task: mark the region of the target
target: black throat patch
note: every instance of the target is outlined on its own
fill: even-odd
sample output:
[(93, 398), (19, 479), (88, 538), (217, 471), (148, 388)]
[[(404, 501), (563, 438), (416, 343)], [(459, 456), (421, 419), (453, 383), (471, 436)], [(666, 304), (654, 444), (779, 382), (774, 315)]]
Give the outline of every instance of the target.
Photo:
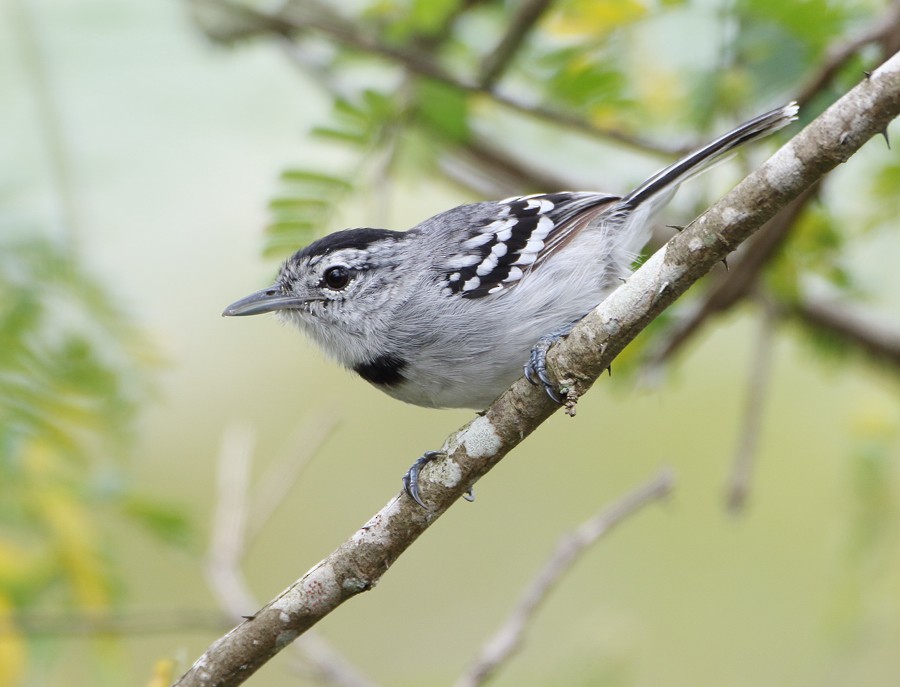
[(407, 361), (391, 354), (383, 354), (368, 362), (357, 364), (353, 368), (363, 379), (377, 386), (395, 386), (405, 380), (402, 372), (407, 365)]

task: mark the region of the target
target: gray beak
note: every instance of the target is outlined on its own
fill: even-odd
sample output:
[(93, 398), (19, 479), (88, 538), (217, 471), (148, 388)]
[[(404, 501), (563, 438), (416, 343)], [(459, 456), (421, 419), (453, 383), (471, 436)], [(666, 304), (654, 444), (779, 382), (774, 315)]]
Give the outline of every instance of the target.
[(279, 310), (300, 308), (305, 301), (297, 296), (283, 294), (277, 286), (272, 286), (256, 292), (229, 305), (223, 312), (223, 316), (242, 316), (259, 314)]

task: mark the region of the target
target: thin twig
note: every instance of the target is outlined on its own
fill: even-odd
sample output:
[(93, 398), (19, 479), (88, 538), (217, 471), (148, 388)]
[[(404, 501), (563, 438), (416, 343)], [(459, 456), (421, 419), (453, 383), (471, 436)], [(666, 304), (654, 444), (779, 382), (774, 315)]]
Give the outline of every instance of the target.
[(334, 433), (340, 421), (337, 411), (328, 411), (311, 418), (302, 424), (287, 443), (286, 447), (280, 451), (256, 482), (249, 501), (251, 505), (246, 522), (246, 536), (249, 543), (255, 540), (288, 495), (290, 491), (299, 481), (306, 468), (322, 446)]
[(554, 0), (526, 0), (519, 7), (509, 24), (505, 34), (495, 48), (483, 61), (479, 82), (483, 88), (490, 89), (501, 77), (522, 45), (541, 18), (552, 6)]
[(817, 70), (802, 88), (796, 98), (801, 109), (822, 91), (830, 85), (841, 68), (865, 46), (875, 43), (881, 43), (883, 47), (883, 56), (888, 56), (900, 48), (900, 1), (894, 0), (883, 15), (874, 20), (869, 26), (850, 38), (844, 37), (828, 48), (824, 62), (819, 65)]
[[(234, 427), (225, 432), (218, 462), (218, 480), (210, 550), (205, 568), (208, 581), (221, 607), (236, 621), (246, 617), (246, 613), (259, 606), (244, 576), (242, 564), (249, 527), (248, 514), (257, 508), (248, 498), (249, 477), (255, 439), (253, 431), (246, 427)], [(334, 427), (334, 420), (320, 424), (319, 432), (300, 450), (287, 453), (272, 463), (254, 494), (266, 504), (254, 522), (253, 530), (259, 530), (277, 509), (309, 460)], [(341, 687), (374, 687), (374, 683), (362, 674), (314, 631), (294, 642), (293, 649), (298, 654), (303, 673), (319, 683)]]
[(776, 325), (776, 317), (770, 309), (764, 308), (752, 362), (749, 371), (743, 417), (736, 450), (732, 462), (732, 466), (726, 489), (726, 501), (729, 511), (736, 514), (743, 510), (750, 490), (762, 427), (766, 396), (772, 374), (772, 357), (774, 345)]
[(35, 114), (41, 130), (41, 138), (45, 144), (52, 187), (58, 207), (58, 220), (70, 249), (75, 249), (80, 226), (78, 206), (69, 153), (66, 145), (62, 117), (54, 91), (50, 74), (44, 58), (32, 13), (32, 4), (26, 0), (17, 0), (11, 4), (16, 27), (12, 34), (18, 37), (23, 58), (22, 62), (28, 73), (27, 81), (33, 88), (35, 100)]
[(630, 148), (659, 155), (673, 156), (684, 152), (686, 147), (659, 143), (618, 129), (598, 126), (585, 119), (556, 109), (544, 107), (532, 99), (521, 99), (494, 88), (486, 88), (476, 81), (452, 74), (430, 57), (418, 51), (385, 43), (359, 29), (353, 24), (327, 11), (321, 11), (320, 3), (312, 3), (308, 0), (285, 0), (274, 13), (267, 13), (251, 8), (233, 0), (189, 0), (193, 4), (215, 6), (225, 10), (234, 10), (237, 17), (257, 18), (252, 25), (253, 36), (266, 31), (282, 35), (312, 30), (325, 35), (338, 45), (382, 58), (399, 65), (415, 75), (429, 78), (473, 95), (482, 95), (512, 111), (596, 138), (610, 140)]
[(890, 365), (900, 373), (900, 327), (888, 325), (883, 318), (868, 317), (839, 304), (815, 298), (804, 298), (789, 306), (782, 306), (779, 314), (795, 318), (803, 324), (837, 339), (853, 345), (854, 349), (860, 351), (877, 363)]
[(534, 169), (480, 138), (474, 135), (470, 140), (457, 145), (445, 152), (439, 161), (440, 170), (450, 179), (468, 190), (486, 198), (501, 198), (524, 193), (561, 191), (573, 187), (572, 183), (547, 172)]
[(651, 374), (670, 360), (715, 316), (728, 311), (752, 293), (763, 270), (777, 254), (807, 206), (818, 194), (820, 184), (816, 183), (804, 191), (761, 228), (736, 256), (730, 259), (727, 271), (720, 272), (717, 282), (711, 286), (699, 305), (694, 308), (673, 326), (657, 347), (648, 356), (646, 364), (647, 373)]
[(529, 585), (510, 615), (499, 629), (484, 646), (480, 656), (456, 682), (454, 687), (476, 687), (487, 681), (521, 646), (525, 632), (534, 615), (564, 575), (568, 573), (583, 553), (599, 539), (649, 504), (667, 497), (671, 492), (674, 485), (674, 474), (671, 469), (665, 469), (646, 483), (584, 522), (575, 530), (560, 539), (555, 550)]

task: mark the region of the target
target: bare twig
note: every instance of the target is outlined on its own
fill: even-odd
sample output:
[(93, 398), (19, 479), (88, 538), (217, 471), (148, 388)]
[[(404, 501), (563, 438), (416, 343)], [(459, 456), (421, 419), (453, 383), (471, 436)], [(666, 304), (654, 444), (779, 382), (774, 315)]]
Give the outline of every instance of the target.
[(635, 150), (670, 156), (683, 152), (685, 147), (654, 142), (622, 130), (598, 126), (583, 118), (542, 106), (532, 100), (520, 99), (494, 88), (488, 88), (473, 80), (454, 75), (428, 56), (419, 51), (387, 44), (360, 30), (354, 25), (308, 0), (285, 0), (274, 13), (266, 13), (232, 0), (188, 0), (192, 5), (211, 6), (224, 10), (234, 10), (237, 17), (255, 18), (252, 24), (253, 36), (266, 31), (282, 35), (312, 31), (325, 35), (339, 45), (390, 61), (419, 76), (426, 77), (471, 94), (480, 94), (510, 110), (532, 118), (542, 120), (592, 137), (610, 140)]
[[(251, 428), (234, 427), (225, 433), (219, 458), (218, 487), (206, 573), (210, 586), (223, 609), (237, 622), (258, 605), (244, 577), (242, 565), (248, 531), (254, 536), (276, 510), (301, 474), (303, 468), (335, 426), (334, 419), (307, 423), (303, 430), (319, 429), (310, 437), (308, 433), (301, 450), (285, 451), (267, 470), (254, 493), (264, 504), (251, 529), (248, 514), (257, 510), (256, 501), (248, 501), (249, 476), (255, 438)], [(300, 658), (298, 670), (318, 682), (339, 687), (374, 687), (374, 683), (364, 676), (331, 646), (314, 632), (310, 632), (292, 645)], [(298, 442), (292, 442), (292, 448), (299, 449)]]
[(76, 250), (80, 217), (75, 183), (66, 142), (62, 116), (59, 108), (50, 73), (41, 48), (39, 37), (32, 15), (34, 8), (27, 0), (19, 0), (11, 3), (15, 25), (12, 35), (18, 39), (22, 55), (22, 63), (27, 71), (27, 82), (34, 90), (36, 119), (41, 129), (41, 138), (46, 148), (52, 189), (58, 208), (58, 221), (70, 249)]
[(736, 259), (729, 260), (729, 271), (720, 273), (716, 284), (712, 285), (700, 304), (676, 324), (656, 349), (648, 356), (647, 367), (651, 372), (671, 359), (716, 315), (728, 311), (752, 293), (764, 268), (775, 257), (808, 204), (818, 195), (819, 185), (817, 182), (804, 191), (761, 228), (745, 246)]
[(523, 43), (541, 18), (553, 4), (553, 0), (528, 0), (521, 4), (515, 13), (503, 37), (496, 47), (483, 61), (481, 72), (480, 83), (483, 88), (491, 88), (505, 71)]
[(867, 317), (838, 304), (811, 298), (798, 300), (790, 306), (782, 306), (779, 312), (785, 316), (792, 316), (805, 325), (834, 337), (839, 340), (852, 344), (855, 349), (861, 351), (877, 363), (888, 364), (900, 373), (900, 328), (888, 324), (873, 317)]
[[(548, 370), (566, 386), (570, 404), (586, 391), (630, 341), (679, 296), (796, 196), (849, 157), (900, 113), (900, 56), (895, 55), (799, 133), (763, 165), (649, 259), (548, 354)], [(401, 492), (352, 536), (249, 619), (212, 644), (176, 684), (180, 687), (226, 687), (241, 684), (268, 660), (344, 602), (372, 588), (405, 550), (479, 479), (559, 408), (542, 391), (521, 378), (484, 412), (445, 440), (442, 457), (427, 465), (420, 476), (420, 492), (431, 509), (423, 509)]]
[(455, 146), (444, 154), (439, 163), (443, 172), (452, 180), (468, 190), (487, 198), (500, 198), (523, 193), (556, 191), (571, 188), (571, 183), (546, 172), (533, 169), (478, 137), (474, 137), (468, 141)]
[(834, 44), (827, 50), (825, 59), (816, 72), (801, 89), (796, 99), (801, 108), (809, 102), (831, 83), (842, 67), (865, 46), (875, 43), (882, 44), (884, 58), (900, 48), (900, 1), (895, 0), (890, 5), (884, 15), (875, 20), (866, 28), (854, 36), (842, 39)]
[(249, 499), (251, 506), (247, 513), (246, 534), (248, 541), (253, 541), (285, 500), (291, 490), (299, 481), (304, 471), (326, 440), (334, 434), (340, 420), (336, 411), (329, 411), (315, 416), (302, 424), (259, 478)]
[(726, 491), (726, 501), (728, 509), (733, 513), (737, 513), (744, 509), (751, 484), (754, 465), (755, 465), (765, 406), (765, 399), (771, 378), (772, 358), (776, 325), (775, 315), (770, 309), (764, 308), (753, 358), (748, 377), (743, 419)]
[(489, 679), (519, 648), (528, 625), (535, 613), (561, 579), (589, 547), (619, 524), (649, 504), (667, 497), (674, 486), (674, 473), (666, 468), (646, 483), (620, 499), (580, 525), (577, 529), (560, 539), (554, 552), (531, 582), (508, 618), (484, 646), (480, 656), (455, 684), (455, 687), (477, 687)]

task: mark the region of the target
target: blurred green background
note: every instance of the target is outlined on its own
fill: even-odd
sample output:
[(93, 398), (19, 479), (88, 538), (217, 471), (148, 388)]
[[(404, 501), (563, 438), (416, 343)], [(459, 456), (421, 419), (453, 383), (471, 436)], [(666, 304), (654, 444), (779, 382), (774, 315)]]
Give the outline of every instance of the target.
[[(301, 336), (269, 319), (223, 320), (223, 306), (268, 283), (280, 260), (312, 237), (346, 226), (406, 227), (457, 203), (561, 186), (623, 192), (671, 159), (670, 152), (725, 130), (738, 120), (799, 96), (807, 122), (898, 44), (898, 3), (848, 2), (496, 2), (365, 0), (322, 6), (308, 2), (238, 4), (93, 0), (5, 0), (0, 7), (0, 640), (0, 685), (156, 685), (178, 676), (241, 613), (270, 598), (333, 549), (396, 493), (407, 465), (472, 416), (469, 412), (421, 410), (389, 399), (323, 359)], [(900, 674), (900, 415), (897, 344), (900, 315), (898, 154), (876, 139), (830, 177), (737, 303), (711, 318), (677, 353), (659, 361), (658, 353), (711, 291), (736, 271), (720, 269), (622, 355), (614, 374), (580, 402), (576, 419), (557, 415), (477, 485), (477, 502), (454, 507), (390, 570), (375, 590), (345, 605), (319, 625), (320, 636), (372, 682), (388, 685), (448, 684), (470, 663), (564, 533), (668, 464), (678, 473), (674, 497), (641, 512), (593, 548), (538, 613), (522, 651), (496, 676), (497, 685), (895, 685)], [(237, 585), (222, 597), (207, 574), (216, 508), (259, 528), (238, 559)], [(686, 222), (767, 154), (766, 143), (683, 190), (659, 224)], [(728, 479), (743, 435), (756, 440), (747, 504), (736, 514), (726, 508)], [(289, 650), (251, 678), (254, 685), (319, 684)], [(521, 43), (491, 74), (493, 49), (527, 7), (538, 10)], [(849, 336), (816, 324), (802, 310), (816, 304), (863, 319)], [(864, 334), (885, 333), (888, 353), (866, 354)], [(312, 456), (293, 486), (283, 466), (308, 452)], [(853, 48), (819, 84), (835, 46)], [(242, 445), (252, 456), (248, 480), (240, 479)], [(247, 483), (249, 502), (221, 489)], [(422, 79), (422, 55), (443, 73)]]

